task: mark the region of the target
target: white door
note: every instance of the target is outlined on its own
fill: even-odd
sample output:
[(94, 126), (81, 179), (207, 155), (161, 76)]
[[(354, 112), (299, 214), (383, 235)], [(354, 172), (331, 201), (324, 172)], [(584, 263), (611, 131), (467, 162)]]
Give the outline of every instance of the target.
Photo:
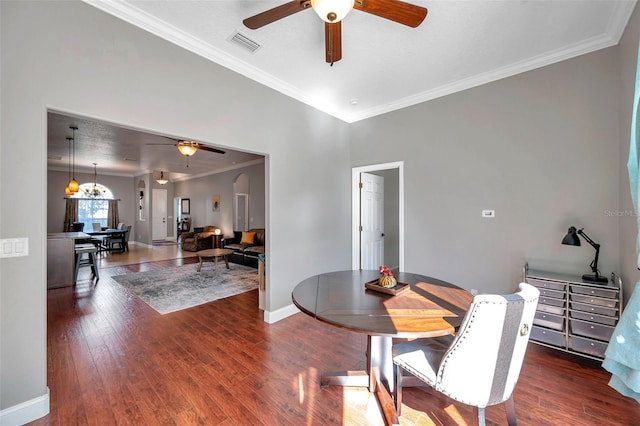
[(152, 189), (152, 240), (165, 240), (167, 237), (167, 190), (163, 189)]
[(380, 176), (367, 173), (361, 173), (360, 203), (361, 247), (361, 258), (360, 265), (361, 269), (376, 269), (384, 262), (384, 178)]

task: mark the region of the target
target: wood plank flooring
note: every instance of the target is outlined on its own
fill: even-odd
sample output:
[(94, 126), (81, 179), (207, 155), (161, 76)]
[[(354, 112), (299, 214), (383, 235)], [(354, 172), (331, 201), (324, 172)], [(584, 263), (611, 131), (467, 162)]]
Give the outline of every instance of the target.
[[(77, 287), (48, 290), (48, 382), (51, 398), (51, 413), (32, 425), (322, 425), (382, 425), (383, 421), (376, 399), (364, 389), (335, 387), (319, 389), (320, 372), (364, 368), (366, 336), (322, 324), (301, 313), (271, 325), (264, 323), (258, 307), (258, 290), (162, 316), (114, 281), (110, 277), (135, 271), (162, 269), (196, 262), (197, 258), (191, 257), (134, 264), (109, 256), (101, 260), (100, 281), (96, 284), (85, 271)], [(515, 395), (516, 408), (520, 425), (640, 425), (640, 404), (619, 394), (607, 385), (609, 375), (598, 363), (530, 344)], [(424, 388), (407, 388), (404, 393), (402, 425), (472, 425), (476, 423), (472, 409)], [(504, 407), (487, 408), (487, 425), (506, 425)]]

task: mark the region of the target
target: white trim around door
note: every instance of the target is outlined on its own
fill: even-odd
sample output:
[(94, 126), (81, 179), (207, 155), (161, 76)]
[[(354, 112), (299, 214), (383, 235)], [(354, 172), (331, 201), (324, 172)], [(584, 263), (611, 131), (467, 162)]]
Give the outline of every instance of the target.
[(399, 219), (398, 227), (399, 237), (399, 270), (404, 272), (404, 175), (403, 171), (404, 161), (395, 162), (356, 167), (352, 167), (352, 269), (356, 270), (360, 269), (360, 233), (359, 229), (360, 223), (360, 192), (359, 185), (361, 173), (366, 173), (383, 170), (394, 169), (398, 169), (399, 181), (398, 187), (399, 207), (398, 217)]

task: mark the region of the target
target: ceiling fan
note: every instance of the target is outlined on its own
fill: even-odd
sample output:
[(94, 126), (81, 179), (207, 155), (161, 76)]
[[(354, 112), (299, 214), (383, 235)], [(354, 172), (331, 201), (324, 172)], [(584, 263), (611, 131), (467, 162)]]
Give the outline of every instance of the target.
[[(198, 142), (178, 139), (176, 139), (164, 136), (165, 138), (170, 139), (177, 143), (170, 145), (172, 146), (176, 146), (178, 150), (183, 156), (187, 157), (187, 163), (186, 167), (189, 168), (189, 157), (193, 156), (198, 150), (207, 151), (220, 154), (225, 154), (225, 151), (215, 148), (207, 146)], [(150, 143), (146, 145), (160, 145), (169, 146), (169, 144), (154, 143)]]
[(251, 29), (256, 29), (293, 14), (311, 8), (316, 12), (325, 23), (325, 40), (326, 62), (332, 64), (342, 59), (341, 36), (341, 21), (351, 9), (359, 10), (405, 25), (415, 28), (421, 24), (427, 15), (427, 9), (398, 0), (293, 0), (243, 20), (244, 25)]
[[(171, 138), (164, 136), (168, 139), (174, 140), (176, 143), (172, 145), (177, 147), (178, 151), (185, 157), (189, 157), (195, 154), (199, 150), (207, 151), (216, 153), (221, 154), (225, 154), (225, 151), (215, 148), (207, 146), (198, 142), (178, 139)], [(169, 146), (169, 144), (152, 143), (148, 144), (149, 145), (162, 145)]]

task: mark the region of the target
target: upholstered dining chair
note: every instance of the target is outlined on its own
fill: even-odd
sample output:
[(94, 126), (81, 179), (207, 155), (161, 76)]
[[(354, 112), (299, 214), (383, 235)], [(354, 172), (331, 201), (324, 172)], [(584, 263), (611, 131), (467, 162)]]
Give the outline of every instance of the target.
[(118, 246), (117, 248), (121, 250), (122, 252), (129, 251), (128, 243), (131, 229), (133, 225), (127, 225), (124, 227), (125, 233), (121, 237), (115, 238), (110, 238), (108, 243), (110, 251), (114, 249)]
[(539, 295), (538, 289), (526, 283), (521, 283), (519, 292), (508, 295), (476, 295), (456, 335), (414, 340), (397, 344), (393, 346), (394, 378), (395, 382), (394, 393), (397, 415), (401, 415), (403, 371), (408, 372), (434, 389), (457, 401), (474, 407), (477, 412), (479, 426), (485, 426), (485, 407), (505, 402), (508, 424), (516, 425), (515, 405), (512, 394), (519, 376), (531, 330)]

